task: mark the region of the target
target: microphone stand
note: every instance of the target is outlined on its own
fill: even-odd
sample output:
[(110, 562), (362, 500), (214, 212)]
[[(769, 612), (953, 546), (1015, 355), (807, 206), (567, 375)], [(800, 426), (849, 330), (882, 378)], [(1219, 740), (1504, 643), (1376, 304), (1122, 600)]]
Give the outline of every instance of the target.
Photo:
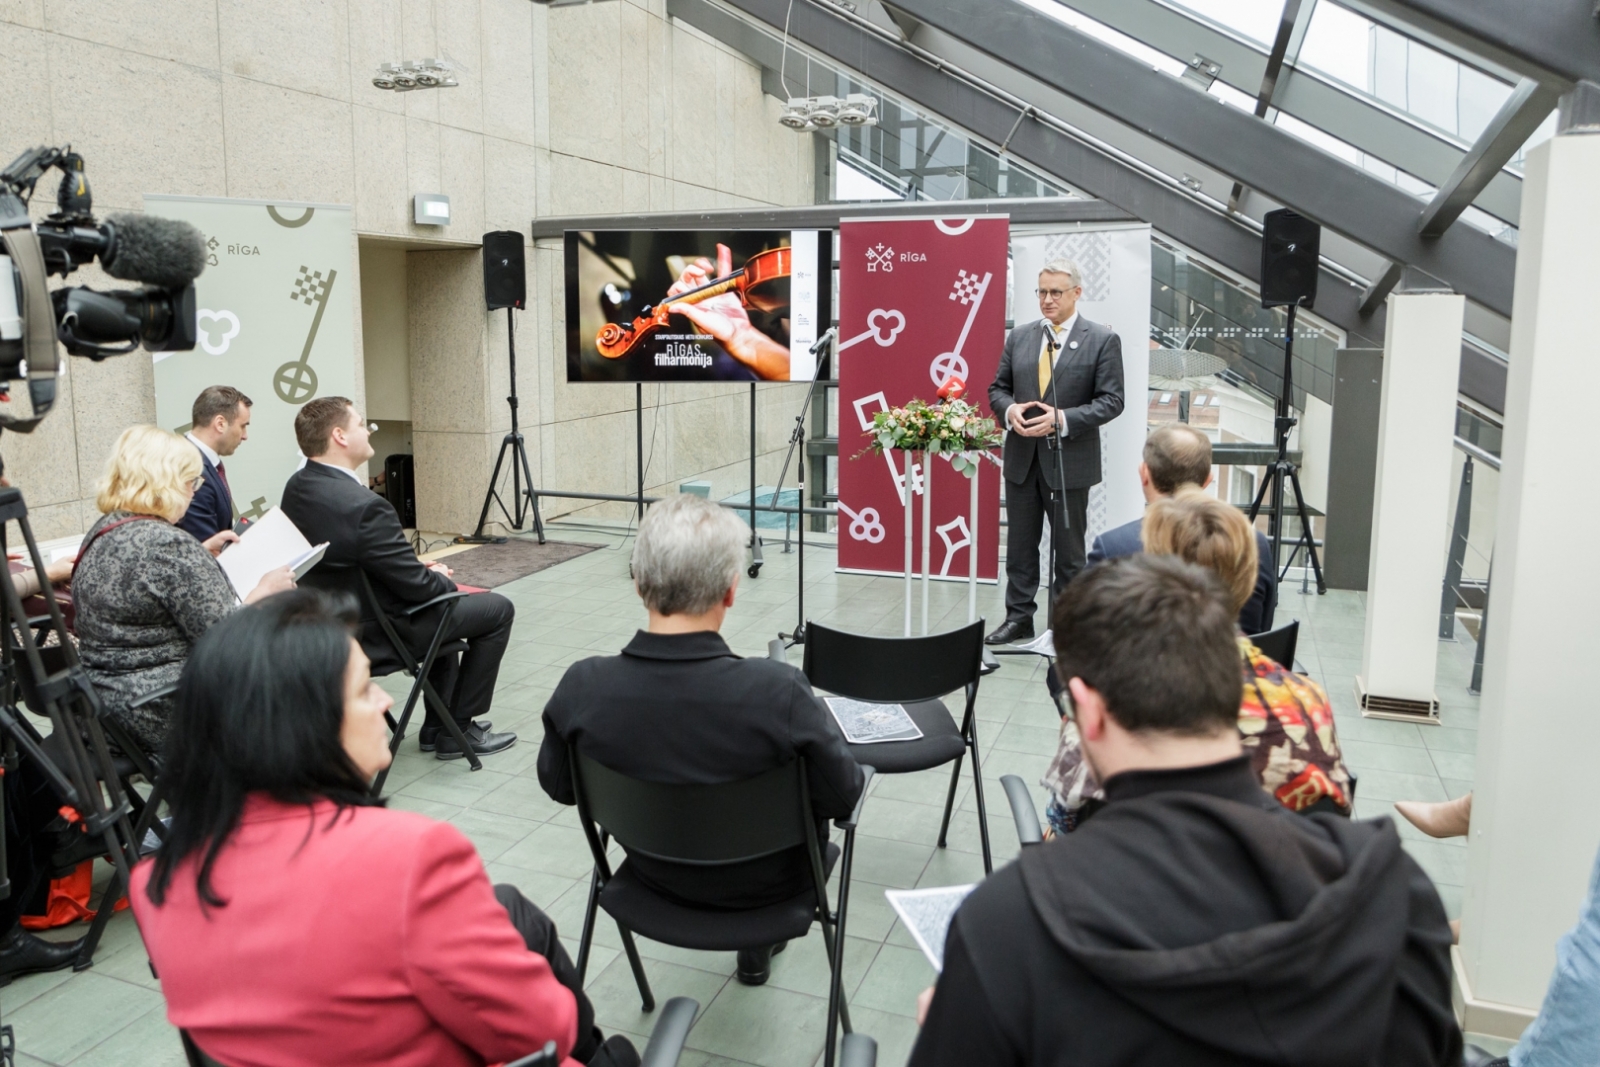
[[(792, 431), (787, 454), (768, 507), (777, 506), (785, 478), (796, 451), (804, 439), (805, 421), (813, 402), (819, 383), (825, 379), (832, 353), (832, 343), (837, 337), (837, 331), (831, 327), (811, 348), (811, 354), (820, 356), (816, 370)], [(798, 525), (797, 542), (797, 623), (792, 634), (779, 634), (791, 647), (805, 643), (804, 576), (805, 529), (806, 521), (805, 475), (806, 457), (802, 456), (797, 472), (798, 496), (797, 509)]]
[(1056, 583), (1061, 548), (1059, 540), (1062, 526), (1066, 519), (1065, 513), (1064, 462), (1061, 444), (1061, 432), (1064, 428), (1064, 416), (1060, 414), (1058, 387), (1059, 378), (1055, 366), (1059, 346), (1050, 327), (1046, 326), (1046, 342), (1051, 362), (1051, 404), (1059, 423), (1053, 421), (1050, 437), (1049, 448), (1053, 452), (1057, 478), (1056, 484), (1051, 489), (1052, 514), (1051, 519), (1050, 597), (1047, 606), (1047, 625), (1055, 598), (1061, 592)]

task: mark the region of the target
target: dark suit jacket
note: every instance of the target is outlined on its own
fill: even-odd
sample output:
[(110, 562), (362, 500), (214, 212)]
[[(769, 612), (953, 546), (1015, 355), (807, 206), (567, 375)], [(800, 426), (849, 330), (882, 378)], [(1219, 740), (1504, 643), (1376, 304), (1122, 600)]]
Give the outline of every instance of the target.
[(203, 468), (203, 483), (195, 493), (187, 510), (176, 524), (203, 542), (220, 531), (232, 529), (234, 523), (231, 493), (215, 467), (204, 452), (200, 452)]
[(357, 566), (369, 576), (379, 605), (414, 652), (424, 650), (439, 618), (432, 610), (408, 621), (402, 614), (405, 609), (456, 589), (454, 582), (425, 566), (417, 557), (405, 534), (392, 504), (339, 469), (313, 460), (287, 481), (280, 506), (311, 544), (329, 543), (323, 562), (306, 574), (301, 584), (349, 594), (362, 606), (359, 640), (370, 658), (379, 663), (394, 661), (393, 654), (363, 595)]
[[(814, 813), (820, 820), (850, 815), (863, 787), (863, 775), (835, 722), (799, 669), (764, 658), (740, 659), (716, 632), (664, 635), (640, 631), (618, 657), (593, 657), (574, 663), (566, 672), (543, 711), (545, 734), (537, 765), (540, 783), (555, 801), (575, 804), (568, 753), (573, 744), (594, 761), (632, 778), (664, 784), (715, 784), (744, 780), (804, 757)], [(627, 862), (641, 881), (683, 903), (726, 908), (756, 907), (791, 897), (812, 885), (803, 847), (730, 867), (701, 868), (630, 856)]]
[[(1246, 635), (1255, 635), (1271, 629), (1275, 612), (1277, 587), (1275, 563), (1271, 543), (1258, 529), (1255, 533), (1258, 551), (1258, 574), (1254, 592), (1239, 613), (1239, 626)], [(1105, 532), (1096, 537), (1087, 557), (1087, 565), (1142, 552), (1141, 520), (1136, 520)]]
[[(1124, 408), (1124, 374), (1120, 339), (1109, 327), (1088, 321), (1080, 315), (1058, 353), (1052, 373), (1053, 392), (1066, 417), (1066, 435), (1062, 441), (1062, 463), (1066, 489), (1082, 489), (1101, 482), (1102, 476), (1098, 427), (1114, 419)], [(1012, 404), (1051, 399), (1039, 396), (1038, 365), (1045, 329), (1041, 319), (1014, 328), (1008, 335), (995, 380), (989, 388), (990, 407), (1003, 427)], [(1007, 433), (1003, 453), (1005, 478), (1014, 483), (1023, 484), (1036, 454), (1046, 483), (1054, 487), (1057, 480), (1054, 458), (1048, 451), (1047, 439)]]

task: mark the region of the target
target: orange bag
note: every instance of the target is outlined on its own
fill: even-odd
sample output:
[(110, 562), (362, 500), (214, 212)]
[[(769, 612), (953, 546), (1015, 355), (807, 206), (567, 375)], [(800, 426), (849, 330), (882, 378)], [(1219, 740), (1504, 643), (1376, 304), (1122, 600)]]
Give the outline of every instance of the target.
[[(88, 907), (92, 886), (93, 860), (86, 860), (78, 865), (70, 874), (50, 882), (44, 915), (23, 915), (20, 920), (23, 928), (30, 930), (50, 929), (93, 920), (97, 912)], [(114, 905), (114, 911), (121, 911), (129, 906), (125, 896)]]

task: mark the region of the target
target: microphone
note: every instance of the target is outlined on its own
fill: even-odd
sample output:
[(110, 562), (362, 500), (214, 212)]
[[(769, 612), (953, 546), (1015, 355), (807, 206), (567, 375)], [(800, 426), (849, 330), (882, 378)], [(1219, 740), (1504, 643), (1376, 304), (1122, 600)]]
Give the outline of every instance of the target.
[(825, 331), (809, 349), (811, 355), (815, 356), (826, 348), (837, 336), (837, 328), (831, 327)]
[(199, 277), (206, 265), (206, 252), (203, 234), (190, 223), (146, 214), (123, 213), (107, 217), (104, 228), (110, 237), (99, 257), (103, 268), (111, 277), (166, 288), (183, 288)]

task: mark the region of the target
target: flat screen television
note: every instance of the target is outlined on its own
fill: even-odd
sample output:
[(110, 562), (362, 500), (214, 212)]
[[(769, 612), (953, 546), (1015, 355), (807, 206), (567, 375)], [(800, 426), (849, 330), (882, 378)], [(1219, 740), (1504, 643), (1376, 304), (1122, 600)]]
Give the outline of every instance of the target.
[(832, 230), (589, 230), (564, 233), (568, 382), (764, 381), (809, 381), (815, 376), (817, 360), (809, 350), (831, 321)]

